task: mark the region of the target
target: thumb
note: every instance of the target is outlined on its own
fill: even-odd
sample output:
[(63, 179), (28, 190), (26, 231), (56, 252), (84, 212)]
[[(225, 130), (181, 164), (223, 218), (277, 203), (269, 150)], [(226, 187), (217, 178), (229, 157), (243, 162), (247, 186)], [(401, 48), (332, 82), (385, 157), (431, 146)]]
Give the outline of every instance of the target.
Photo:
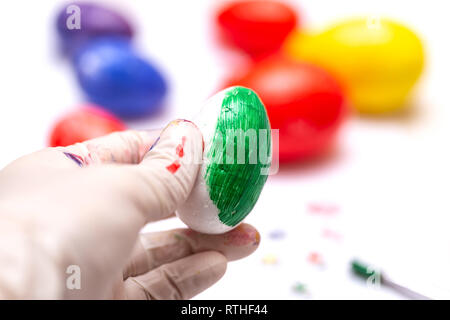
[[(163, 131), (139, 164), (111, 164), (72, 169), (79, 177), (78, 182), (83, 187), (77, 188), (84, 192), (77, 207), (96, 205), (92, 210), (84, 210), (85, 214), (74, 214), (68, 231), (70, 242), (66, 251), (69, 256), (67, 265), (74, 264), (85, 270), (85, 288), (81, 294), (89, 293), (93, 296), (99, 292), (104, 293), (110, 275), (122, 270), (135, 243), (139, 231), (145, 223), (162, 219), (171, 215), (180, 204), (186, 200), (196, 180), (203, 153), (202, 134), (192, 122), (177, 120), (171, 122)], [(76, 290), (68, 293), (77, 295)]]
[(203, 151), (203, 139), (200, 131), (192, 122), (185, 120), (175, 120), (170, 123), (161, 133), (159, 137), (150, 149), (140, 164), (128, 167), (136, 176), (132, 190), (138, 204), (142, 206), (141, 210), (146, 213), (147, 222), (163, 219), (169, 216), (174, 212), (178, 205), (186, 200), (195, 182), (202, 159)]

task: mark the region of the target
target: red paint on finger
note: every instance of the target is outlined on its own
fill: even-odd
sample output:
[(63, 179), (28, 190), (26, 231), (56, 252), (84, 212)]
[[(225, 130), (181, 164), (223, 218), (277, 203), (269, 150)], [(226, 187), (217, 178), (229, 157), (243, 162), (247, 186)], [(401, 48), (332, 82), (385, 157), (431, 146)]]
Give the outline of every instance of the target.
[(173, 163), (166, 167), (167, 170), (173, 174), (180, 168), (180, 164), (178, 160), (175, 160)]
[(182, 145), (178, 145), (176, 149), (176, 153), (180, 158), (184, 156), (184, 150)]
[[(181, 144), (177, 145), (176, 149), (176, 153), (179, 158), (182, 158), (184, 155), (184, 147), (186, 140), (186, 136), (183, 136), (182, 139)], [(178, 159), (173, 162), (173, 163), (166, 167), (168, 171), (172, 173), (173, 174), (179, 169), (181, 165)]]
[(184, 146), (186, 141), (186, 137), (184, 135), (182, 138), (182, 143), (177, 146), (176, 149), (176, 153), (181, 159), (184, 155)]

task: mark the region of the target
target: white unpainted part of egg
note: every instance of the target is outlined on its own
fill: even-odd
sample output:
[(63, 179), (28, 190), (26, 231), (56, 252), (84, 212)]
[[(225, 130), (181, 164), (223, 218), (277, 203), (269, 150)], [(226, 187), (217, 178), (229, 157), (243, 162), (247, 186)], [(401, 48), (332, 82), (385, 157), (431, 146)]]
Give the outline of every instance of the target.
[(212, 146), (212, 139), (215, 133), (216, 128), (222, 105), (225, 94), (229, 89), (224, 89), (207, 100), (198, 114), (194, 117), (193, 121), (198, 127), (203, 135), (204, 145), (203, 160), (195, 183), (190, 195), (184, 204), (178, 208), (176, 214), (184, 223), (192, 229), (201, 233), (216, 234), (224, 233), (234, 228), (223, 223), (219, 218), (219, 210), (210, 198), (205, 179), (204, 179), (208, 163), (205, 156)]

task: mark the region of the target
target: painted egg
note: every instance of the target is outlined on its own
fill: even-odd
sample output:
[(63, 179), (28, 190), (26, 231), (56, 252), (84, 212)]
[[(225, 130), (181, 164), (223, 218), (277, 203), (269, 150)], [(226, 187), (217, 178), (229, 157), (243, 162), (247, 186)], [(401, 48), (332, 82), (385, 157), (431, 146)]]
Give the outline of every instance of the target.
[(129, 23), (126, 18), (116, 11), (98, 4), (81, 2), (74, 2), (66, 5), (62, 8), (57, 17), (56, 22), (57, 31), (60, 38), (63, 52), (70, 55), (86, 42), (98, 37), (111, 36), (116, 36), (131, 39), (134, 33), (133, 27)]
[(284, 40), (297, 24), (297, 16), (295, 11), (287, 5), (280, 2), (272, 1), (264, 1), (236, 1), (229, 4), (222, 8), (217, 14), (217, 23), (220, 32), (225, 41), (241, 49), (252, 56), (266, 55), (277, 51), (281, 46)]
[(72, 112), (66, 115), (57, 122), (52, 129), (49, 140), (49, 146), (53, 147), (62, 146), (66, 146), (101, 136), (117, 131), (121, 131), (126, 129), (126, 126), (118, 119), (111, 114), (93, 105), (87, 105), (78, 110)]
[(272, 128), (279, 130), (279, 142), (278, 149), (280, 162), (286, 162), (302, 160), (322, 153), (331, 145), (343, 120), (347, 110), (343, 91), (337, 81), (324, 70), (313, 65), (282, 59), (268, 59), (255, 65), (245, 74), (241, 77), (233, 80), (227, 85), (241, 85), (252, 89), (259, 95), (266, 107)]
[(102, 106), (122, 118), (136, 118), (149, 115), (159, 110), (168, 87), (163, 77), (155, 67), (137, 54), (127, 41), (115, 38), (103, 38), (90, 42), (79, 51), (74, 59), (74, 63), (80, 85), (91, 102)]
[(196, 181), (192, 191), (186, 202), (177, 211), (178, 217), (191, 228), (199, 232), (211, 234), (217, 234), (226, 232), (234, 228), (249, 214), (259, 197), (268, 176), (271, 159), (271, 139), (270, 124), (264, 106), (259, 98), (252, 90), (241, 87), (231, 87), (220, 92), (210, 98), (194, 121), (201, 131), (204, 139), (204, 148), (203, 161)]
[(406, 27), (396, 22), (384, 19), (366, 19), (360, 18), (337, 24), (318, 34), (312, 35), (303, 35), (299, 32), (288, 39), (286, 46), (286, 51), (291, 57), (312, 62), (324, 67), (341, 80), (348, 90), (352, 103), (357, 110), (363, 113), (385, 113), (398, 110), (407, 106), (407, 100), (411, 90), (421, 74), (424, 66), (424, 49), (421, 41), (415, 33)]

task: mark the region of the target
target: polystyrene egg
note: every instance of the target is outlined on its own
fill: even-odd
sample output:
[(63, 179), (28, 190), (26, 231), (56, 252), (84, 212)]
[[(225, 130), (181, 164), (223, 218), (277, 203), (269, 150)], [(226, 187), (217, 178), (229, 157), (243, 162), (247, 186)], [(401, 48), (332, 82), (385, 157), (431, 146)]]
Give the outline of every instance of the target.
[(131, 39), (134, 34), (133, 28), (128, 20), (117, 11), (99, 4), (83, 2), (73, 2), (65, 5), (58, 14), (56, 21), (56, 26), (61, 43), (63, 53), (71, 55), (81, 46), (88, 41), (92, 40), (99, 37), (111, 36), (120, 37), (127, 39)]
[(345, 96), (339, 83), (327, 72), (321, 68), (310, 64), (276, 58), (271, 58), (256, 64), (240, 77), (233, 79), (227, 85), (241, 85), (252, 89), (259, 95), (266, 107), (272, 128), (279, 130), (279, 163), (304, 160), (321, 154), (328, 150), (333, 143), (347, 112)]
[(222, 36), (225, 41), (240, 49), (254, 57), (265, 56), (278, 50), (287, 36), (294, 28), (297, 24), (298, 19), (297, 14), (289, 5), (278, 1), (245, 0), (243, 1), (232, 1), (221, 8), (217, 13), (216, 19)]
[(156, 68), (136, 52), (127, 41), (115, 38), (103, 38), (90, 42), (78, 51), (74, 59), (74, 63), (79, 83), (85, 93), (91, 102), (102, 106), (122, 118), (136, 118), (149, 115), (159, 110), (162, 106), (163, 99), (167, 91), (167, 84), (160, 72)]
[(364, 18), (358, 18), (341, 22), (317, 34), (305, 35), (300, 32), (291, 36), (288, 40), (286, 46), (286, 51), (291, 57), (304, 61), (309, 61), (322, 66), (338, 78), (345, 86), (348, 92), (352, 103), (357, 110), (364, 113), (380, 114), (395, 111), (406, 107), (411, 90), (421, 74), (424, 66), (424, 50), (421, 40), (412, 30), (397, 22), (386, 19)]
[(73, 111), (67, 114), (56, 123), (52, 129), (49, 139), (49, 146), (53, 147), (62, 146), (66, 146), (101, 136), (117, 131), (121, 131), (126, 129), (126, 126), (121, 121), (111, 114), (94, 105), (86, 105), (77, 110)]
[(194, 121), (201, 131), (204, 139), (204, 148), (203, 159), (196, 182), (187, 200), (177, 211), (177, 216), (187, 225), (194, 230), (204, 233), (215, 234), (227, 232), (237, 226), (251, 211), (259, 197), (268, 176), (271, 159), (271, 136), (270, 125), (265, 108), (258, 96), (252, 90), (242, 87), (231, 87), (220, 92), (210, 98)]

